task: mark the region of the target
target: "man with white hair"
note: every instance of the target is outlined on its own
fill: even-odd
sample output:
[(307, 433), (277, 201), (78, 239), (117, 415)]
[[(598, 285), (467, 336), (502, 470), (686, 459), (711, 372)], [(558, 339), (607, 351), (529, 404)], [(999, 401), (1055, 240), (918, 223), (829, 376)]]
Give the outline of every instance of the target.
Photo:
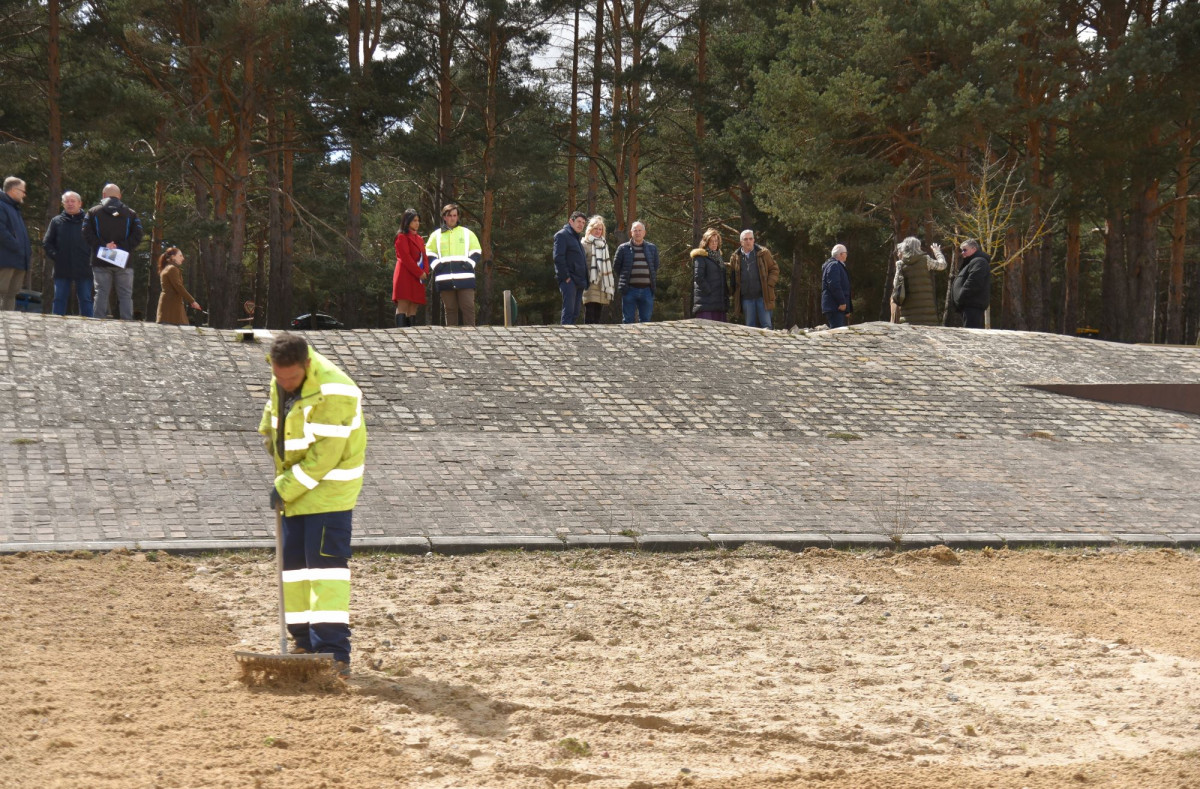
[(16, 297), (22, 285), (31, 260), (31, 245), (21, 209), (26, 193), (25, 182), (13, 175), (3, 181), (3, 192), (0, 196), (0, 310), (13, 311), (16, 307)]
[(93, 278), (91, 266), (91, 250), (83, 235), (84, 216), (81, 196), (73, 191), (67, 191), (62, 196), (63, 211), (50, 221), (43, 239), (43, 248), (47, 257), (54, 263), (54, 289), (53, 312), (57, 315), (66, 315), (71, 290), (74, 289), (81, 317), (93, 317)]
[(84, 219), (83, 234), (89, 246), (90, 258), (95, 285), (94, 318), (108, 318), (110, 293), (115, 286), (118, 299), (120, 320), (133, 320), (132, 296), (134, 280), (133, 261), (128, 256), (120, 263), (99, 257), (100, 249), (121, 250), (129, 254), (137, 247), (143, 236), (143, 229), (137, 214), (121, 201), (121, 189), (112, 183), (103, 186), (101, 203), (91, 208)]
[(827, 324), (830, 329), (845, 327), (852, 312), (852, 294), (850, 281), (845, 263), (847, 256), (847, 248), (839, 243), (832, 248), (830, 259), (824, 263), (822, 271), (822, 289), (821, 308), (826, 318)]
[(622, 298), (623, 323), (646, 322), (651, 321), (659, 260), (659, 255), (656, 245), (645, 240), (646, 228), (642, 222), (636, 220), (630, 227), (630, 240), (617, 248), (613, 264), (613, 274)]
[(733, 314), (743, 313), (746, 326), (768, 329), (773, 329), (772, 313), (775, 303), (775, 288), (780, 275), (779, 268), (770, 251), (756, 243), (753, 230), (747, 229), (741, 232), (739, 248), (732, 253), (729, 262), (733, 284)]

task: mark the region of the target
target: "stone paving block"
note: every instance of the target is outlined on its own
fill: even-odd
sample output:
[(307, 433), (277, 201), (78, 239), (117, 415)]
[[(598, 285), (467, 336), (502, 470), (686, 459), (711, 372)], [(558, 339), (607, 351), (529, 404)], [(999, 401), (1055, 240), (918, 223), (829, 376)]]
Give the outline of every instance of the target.
[(709, 533), (708, 538), (716, 547), (732, 550), (746, 544), (757, 544), (768, 545), (790, 551), (802, 551), (810, 547), (823, 548), (831, 548), (833, 544), (828, 535), (814, 532), (812, 533), (731, 533), (727, 534)]
[(556, 538), (540, 536), (504, 535), (479, 535), (445, 536), (434, 535), (429, 538), (431, 548), (434, 553), (450, 555), (470, 554), (491, 551), (515, 550), (522, 551), (561, 550), (565, 549), (565, 542)]
[(571, 534), (566, 534), (565, 543), (568, 548), (595, 549), (633, 549), (637, 547), (637, 542), (633, 538), (621, 535)]
[(1176, 533), (1169, 535), (1174, 541), (1179, 548), (1200, 548), (1200, 533), (1194, 532), (1188, 533)]
[(640, 534), (636, 537), (638, 550), (654, 552), (682, 552), (694, 550), (711, 549), (715, 546), (710, 539), (700, 534), (685, 534), (654, 533), (650, 534)]

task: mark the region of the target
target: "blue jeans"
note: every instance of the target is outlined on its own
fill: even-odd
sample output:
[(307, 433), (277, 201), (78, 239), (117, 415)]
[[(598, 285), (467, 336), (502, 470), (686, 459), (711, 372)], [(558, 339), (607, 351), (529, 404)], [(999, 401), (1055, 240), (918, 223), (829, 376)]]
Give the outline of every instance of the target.
[[(329, 598), (330, 585), (289, 580), (288, 571), (326, 570), (320, 577), (331, 577), (330, 570), (344, 570), (348, 574), (348, 561), (351, 555), (352, 510), (283, 517), (282, 525), (283, 547), (282, 555), (285, 585), (298, 582), (303, 588), (299, 596), (307, 598), (307, 611), (292, 611), (292, 606), (288, 604), (288, 618), (307, 620), (291, 622), (286, 627), (295, 640), (296, 647), (312, 652), (331, 653), (335, 660), (348, 662), (350, 651), (350, 631), (347, 611), (340, 611), (341, 603)], [(304, 607), (302, 602), (295, 607)]]
[(650, 288), (630, 288), (625, 289), (622, 296), (623, 323), (629, 324), (637, 322), (650, 322), (652, 313), (654, 300), (654, 291)]
[(751, 327), (755, 327), (767, 329), (773, 329), (772, 318), (772, 311), (765, 308), (764, 298), (760, 298), (753, 299), (743, 299), (741, 303), (745, 319), (745, 325)]
[(833, 312), (825, 313), (828, 327), (831, 329), (839, 328), (847, 326), (847, 314), (838, 310)]
[(74, 286), (79, 308), (79, 315), (86, 317), (93, 317), (93, 281), (91, 275), (83, 278), (54, 278), (53, 314), (62, 316), (66, 314), (71, 288)]
[(582, 308), (583, 290), (577, 287), (572, 279), (565, 282), (560, 282), (559, 286), (563, 301), (562, 305), (561, 320), (562, 325), (575, 325)]

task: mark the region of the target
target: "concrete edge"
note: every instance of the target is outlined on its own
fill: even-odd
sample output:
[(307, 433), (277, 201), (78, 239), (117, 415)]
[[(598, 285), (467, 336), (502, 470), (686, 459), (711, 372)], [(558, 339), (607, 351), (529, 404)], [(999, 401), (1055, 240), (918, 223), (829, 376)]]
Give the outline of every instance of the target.
[[(846, 550), (912, 550), (940, 545), (963, 550), (996, 549), (1143, 546), (1148, 547), (1190, 549), (1200, 548), (1200, 532), (1164, 534), (1144, 532), (1091, 533), (1051, 532), (1036, 534), (1021, 533), (927, 534), (902, 535), (898, 545), (890, 536), (871, 534), (797, 532), (793, 533), (643, 534), (635, 537), (613, 534), (564, 535), (560, 537), (540, 535), (495, 536), (491, 535), (379, 537), (356, 537), (351, 544), (357, 549), (415, 554), (432, 553), (458, 555), (498, 550), (633, 549), (651, 552), (673, 552), (715, 549), (733, 550), (743, 545), (766, 545), (792, 551), (802, 551), (808, 548), (828, 548)], [(13, 542), (0, 544), (0, 555), (30, 552), (112, 551), (117, 550), (197, 553), (275, 548), (273, 539), (251, 538), (211, 540), (132, 540), (49, 542)]]
[(650, 533), (636, 535), (637, 549), (652, 552), (681, 552), (695, 550), (708, 550), (714, 547), (713, 542), (707, 537), (701, 534), (673, 534)]
[(527, 551), (550, 550), (563, 550), (567, 547), (565, 542), (557, 537), (543, 536), (492, 536), (464, 536), (460, 537), (430, 536), (429, 541), (432, 552), (440, 554), (459, 555), (491, 551), (514, 550)]
[(710, 533), (708, 537), (715, 547), (728, 550), (734, 550), (745, 544), (767, 545), (789, 551), (802, 551), (808, 548), (832, 548), (833, 543), (828, 535), (820, 533), (791, 532), (789, 533), (728, 533), (724, 534)]

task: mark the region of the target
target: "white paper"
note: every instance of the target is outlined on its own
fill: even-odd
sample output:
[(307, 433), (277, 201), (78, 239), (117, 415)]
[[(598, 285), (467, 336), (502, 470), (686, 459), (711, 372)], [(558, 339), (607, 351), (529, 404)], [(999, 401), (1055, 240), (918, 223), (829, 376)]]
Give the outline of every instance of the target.
[(130, 254), (126, 251), (118, 248), (110, 249), (106, 247), (100, 247), (97, 252), (97, 258), (105, 262), (121, 268), (125, 268)]

